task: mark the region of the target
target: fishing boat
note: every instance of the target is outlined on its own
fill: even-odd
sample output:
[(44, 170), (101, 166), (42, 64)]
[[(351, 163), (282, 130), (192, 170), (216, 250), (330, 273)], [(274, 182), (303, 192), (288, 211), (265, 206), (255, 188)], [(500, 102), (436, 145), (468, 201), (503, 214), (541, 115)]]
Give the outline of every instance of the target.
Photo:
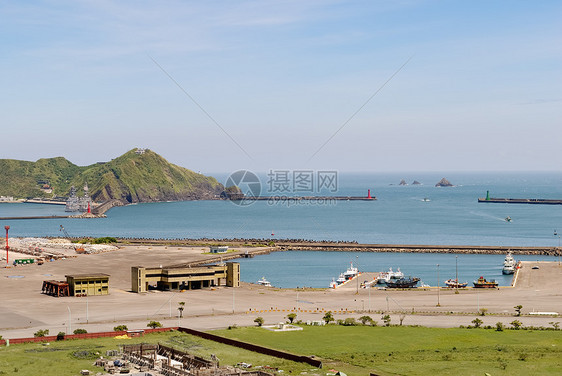
[(449, 279), (444, 282), (447, 287), (450, 288), (463, 288), (467, 287), (468, 283), (469, 282), (459, 282), (458, 279)]
[(358, 268), (354, 267), (352, 262), (349, 264), (351, 264), (350, 266), (343, 275), (344, 275), (345, 279), (348, 280), (352, 279), (356, 276), (358, 275)]
[(345, 279), (344, 273), (340, 273), (340, 275), (336, 281), (337, 284), (339, 285), (344, 283), (345, 281), (346, 283), (346, 277)]
[(513, 257), (510, 251), (506, 256), (504, 262), (502, 273), (506, 275), (512, 274), (515, 272), (516, 266), (516, 261)]
[(262, 277), (261, 279), (257, 281), (257, 284), (263, 286), (268, 287), (272, 287), (271, 283), (264, 278), (266, 277)]
[(399, 279), (404, 278), (404, 274), (398, 267), (397, 271), (393, 271), (391, 267), (387, 272), (380, 272), (376, 282), (379, 284), (386, 284), (391, 281)]
[(474, 287), (475, 288), (495, 288), (498, 286), (498, 282), (496, 280), (492, 280), (488, 281), (482, 276), (480, 276), (477, 281), (473, 281)]
[(412, 277), (404, 278), (394, 279), (386, 283), (387, 287), (390, 288), (414, 288), (420, 280), (420, 278)]

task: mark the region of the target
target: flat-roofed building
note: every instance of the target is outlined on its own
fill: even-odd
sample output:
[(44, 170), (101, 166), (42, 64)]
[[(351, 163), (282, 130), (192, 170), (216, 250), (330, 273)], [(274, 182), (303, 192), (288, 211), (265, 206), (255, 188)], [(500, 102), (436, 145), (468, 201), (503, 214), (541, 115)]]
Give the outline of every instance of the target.
[(70, 294), (76, 296), (109, 295), (109, 275), (100, 273), (98, 274), (85, 274), (67, 275), (65, 276), (70, 289)]
[(224, 265), (198, 266), (196, 267), (153, 267), (147, 268), (140, 266), (135, 266), (131, 268), (131, 281), (132, 291), (139, 293), (147, 292), (150, 287), (161, 290), (185, 290), (198, 289), (224, 285), (231, 287), (239, 287), (240, 273), (240, 263), (229, 262)]

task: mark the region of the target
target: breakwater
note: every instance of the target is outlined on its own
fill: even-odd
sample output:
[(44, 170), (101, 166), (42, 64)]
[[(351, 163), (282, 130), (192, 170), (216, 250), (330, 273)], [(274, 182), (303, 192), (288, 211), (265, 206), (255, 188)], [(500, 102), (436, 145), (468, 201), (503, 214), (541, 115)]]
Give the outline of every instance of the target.
[(447, 253), (470, 254), (505, 254), (509, 252), (516, 254), (557, 256), (562, 254), (562, 249), (555, 247), (529, 247), (507, 246), (484, 246), (462, 245), (419, 245), (397, 244), (362, 244), (355, 242), (308, 241), (300, 239), (285, 239), (281, 240), (273, 239), (187, 239), (152, 239), (130, 238), (120, 238), (117, 242), (130, 245), (138, 244), (192, 246), (227, 245), (235, 247), (268, 247), (268, 252), (279, 251), (322, 251), (345, 252), (371, 252), (412, 253)]
[(478, 198), (478, 203), (497, 203), (520, 204), (527, 204), (558, 205), (562, 205), (562, 200), (554, 199), (534, 199), (532, 198), (528, 199), (506, 198), (490, 198)]

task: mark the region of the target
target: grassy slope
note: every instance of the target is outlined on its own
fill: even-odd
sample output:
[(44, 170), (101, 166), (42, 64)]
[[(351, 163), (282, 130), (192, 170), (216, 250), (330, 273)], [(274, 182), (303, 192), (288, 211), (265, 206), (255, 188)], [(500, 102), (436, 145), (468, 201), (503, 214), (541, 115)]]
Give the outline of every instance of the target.
[(91, 195), (97, 202), (112, 198), (124, 199), (130, 202), (142, 202), (210, 198), (222, 191), (222, 186), (213, 177), (207, 177), (184, 168), (171, 164), (154, 152), (148, 151), (142, 155), (138, 155), (132, 150), (106, 164), (97, 164), (81, 167), (73, 164), (62, 157), (46, 159), (41, 159), (36, 162), (21, 161), (4, 159), (0, 161), (0, 195), (5, 195), (17, 197), (36, 197), (47, 196), (40, 191), (37, 184), (37, 180), (46, 180), (50, 181), (55, 193), (59, 195), (68, 195), (71, 185), (81, 189), (86, 181), (89, 186)]
[(325, 363), (325, 366), (343, 370), (349, 375), (366, 374), (370, 371), (383, 375), (483, 375), (487, 372), (493, 375), (558, 375), (562, 373), (562, 331), (520, 331), (508, 330), (501, 332), (482, 329), (451, 329), (400, 327), (353, 327), (331, 326), (329, 327), (307, 327), (301, 332), (271, 333), (255, 328), (246, 328), (232, 331), (224, 330), (217, 334), (300, 354), (314, 354), (323, 358), (332, 359), (335, 363)]
[(353, 327), (331, 326), (327, 327), (306, 327), (301, 332), (274, 333), (258, 328), (243, 328), (232, 330), (213, 331), (214, 333), (303, 355), (316, 355), (324, 358), (324, 369), (315, 372), (311, 366), (287, 361), (208, 341), (176, 332), (153, 334), (125, 341), (111, 338), (54, 342), (49, 345), (35, 344), (13, 345), (9, 347), (0, 347), (0, 374), (15, 374), (14, 369), (18, 369), (18, 376), (37, 375), (40, 369), (43, 376), (76, 375), (80, 369), (94, 370), (92, 359), (76, 359), (72, 354), (77, 351), (97, 351), (103, 355), (107, 349), (116, 349), (119, 343), (158, 342), (208, 358), (212, 352), (218, 356), (222, 365), (233, 365), (240, 362), (277, 367), (284, 370), (284, 374), (299, 374), (305, 370), (310, 375), (318, 374), (324, 375), (332, 368), (343, 371), (350, 376), (363, 375), (374, 372), (380, 375), (484, 375), (485, 371), (493, 375), (562, 375), (562, 331), (519, 331), (507, 330), (503, 332), (481, 329), (451, 329), (400, 327)]
[(36, 162), (4, 159), (0, 159), (0, 195), (19, 197), (36, 197), (47, 196), (39, 190), (37, 180), (47, 180), (56, 188), (56, 192), (62, 194), (68, 192), (73, 178), (85, 168), (76, 166), (64, 158), (58, 156), (57, 158), (41, 159)]

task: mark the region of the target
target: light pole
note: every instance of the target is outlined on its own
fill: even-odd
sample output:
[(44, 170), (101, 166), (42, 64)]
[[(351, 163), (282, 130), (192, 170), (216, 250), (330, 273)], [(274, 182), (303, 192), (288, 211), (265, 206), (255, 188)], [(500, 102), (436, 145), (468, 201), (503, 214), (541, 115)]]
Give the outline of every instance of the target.
[(440, 293), (439, 272), (439, 264), (437, 264), (437, 283), (438, 301), (436, 306), (438, 307), (442, 306), (440, 304)]
[(357, 254), (356, 259), (356, 264), (357, 272), (356, 277), (357, 281), (356, 286), (356, 294), (358, 294), (359, 288), (359, 279), (358, 262), (358, 257), (359, 257)]
[(369, 286), (368, 291), (368, 309), (370, 313), (371, 311), (371, 288), (373, 287)]
[(10, 228), (10, 226), (5, 226), (6, 234), (6, 262), (8, 267), (9, 265), (9, 251), (8, 236), (8, 232)]
[(458, 278), (458, 256), (455, 256), (456, 266), (456, 276), (455, 293), (458, 294), (458, 287), (459, 283)]
[(558, 247), (557, 251), (558, 261), (559, 267), (560, 265), (560, 251), (561, 253), (560, 246), (560, 239), (561, 237), (559, 233), (558, 235), (556, 228), (554, 231), (554, 236), (557, 236), (558, 238)]
[(69, 333), (67, 334), (72, 334), (71, 319), (71, 311), (68, 305), (67, 307), (69, 314), (69, 324), (68, 329), (69, 327)]

